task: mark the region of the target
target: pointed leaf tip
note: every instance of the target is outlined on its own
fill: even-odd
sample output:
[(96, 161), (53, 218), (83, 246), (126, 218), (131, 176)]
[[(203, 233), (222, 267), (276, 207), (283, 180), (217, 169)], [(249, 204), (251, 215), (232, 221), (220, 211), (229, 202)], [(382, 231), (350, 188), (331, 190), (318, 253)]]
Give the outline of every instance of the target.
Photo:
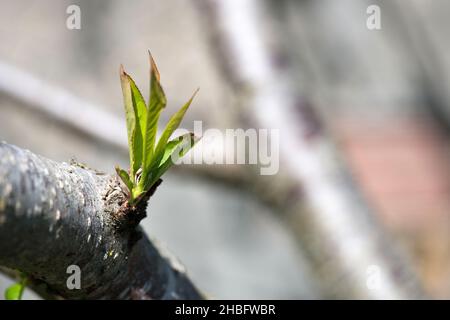
[(191, 102), (195, 97), (199, 91), (200, 89), (200, 87), (198, 87), (194, 92), (190, 99)]
[(160, 82), (160, 74), (157, 66), (149, 49), (148, 51), (149, 55), (149, 59), (151, 68), (150, 70), (151, 74), (154, 74), (158, 82)]

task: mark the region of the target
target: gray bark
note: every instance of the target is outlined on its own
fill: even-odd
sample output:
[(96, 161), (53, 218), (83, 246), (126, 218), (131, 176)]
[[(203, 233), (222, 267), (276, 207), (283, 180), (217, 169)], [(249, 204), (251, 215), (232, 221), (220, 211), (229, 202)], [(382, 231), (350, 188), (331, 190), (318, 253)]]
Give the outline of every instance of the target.
[[(137, 224), (145, 215), (146, 201), (134, 211), (126, 206), (126, 189), (117, 177), (104, 174), (64, 163), (58, 163), (5, 143), (0, 143), (0, 265), (26, 273), (32, 279), (32, 285), (42, 296), (72, 299), (199, 299), (203, 297), (190, 281), (181, 265), (168, 254), (163, 254), (147, 237)], [(71, 265), (78, 265), (81, 270), (81, 289), (69, 290), (66, 284), (69, 275), (66, 268)]]

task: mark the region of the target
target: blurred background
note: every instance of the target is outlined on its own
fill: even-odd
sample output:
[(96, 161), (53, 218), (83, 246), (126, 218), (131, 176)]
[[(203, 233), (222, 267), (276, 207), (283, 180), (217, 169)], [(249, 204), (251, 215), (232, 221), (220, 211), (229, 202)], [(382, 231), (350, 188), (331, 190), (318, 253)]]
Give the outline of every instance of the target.
[[(87, 1), (0, 1), (0, 139), (55, 160), (68, 162), (71, 158), (112, 174), (115, 165), (127, 166), (126, 132), (118, 70), (121, 62), (145, 93), (148, 83), (147, 49), (152, 50), (169, 103), (163, 121), (187, 100), (197, 87), (202, 88), (182, 125), (190, 129), (194, 120), (202, 120), (205, 128), (280, 128), (280, 172), (273, 176), (260, 176), (253, 165), (185, 165), (170, 172), (149, 203), (148, 216), (142, 223), (148, 234), (169, 248), (182, 261), (194, 283), (212, 298), (235, 299), (400, 298), (428, 297), (450, 299), (450, 64), (448, 35), (450, 2), (409, 0), (386, 1), (336, 0), (247, 0)], [(81, 10), (81, 29), (67, 29), (67, 7), (76, 4)], [(11, 282), (5, 277), (0, 277), (0, 292)], [(368, 20), (379, 18), (379, 28), (370, 28)], [(382, 275), (379, 287), (371, 285), (378, 272)], [(378, 18), (367, 8), (373, 4), (380, 10)], [(37, 298), (31, 291), (24, 298)]]

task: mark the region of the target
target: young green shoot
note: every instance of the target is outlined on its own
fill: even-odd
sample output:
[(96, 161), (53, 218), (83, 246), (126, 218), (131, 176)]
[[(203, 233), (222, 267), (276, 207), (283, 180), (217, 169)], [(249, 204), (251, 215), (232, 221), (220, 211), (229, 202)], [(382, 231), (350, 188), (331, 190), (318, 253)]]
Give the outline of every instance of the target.
[(167, 104), (166, 96), (160, 83), (160, 75), (152, 56), (149, 51), (150, 63), (150, 92), (147, 104), (131, 76), (126, 73), (122, 65), (119, 69), (125, 109), (130, 161), (129, 171), (116, 167), (116, 172), (129, 190), (129, 203), (132, 207), (137, 204), (168, 169), (174, 164), (174, 160), (183, 157), (199, 139), (190, 133), (170, 139), (174, 131), (178, 128), (198, 89), (194, 93), (192, 97), (170, 118), (158, 141), (156, 139), (160, 114)]

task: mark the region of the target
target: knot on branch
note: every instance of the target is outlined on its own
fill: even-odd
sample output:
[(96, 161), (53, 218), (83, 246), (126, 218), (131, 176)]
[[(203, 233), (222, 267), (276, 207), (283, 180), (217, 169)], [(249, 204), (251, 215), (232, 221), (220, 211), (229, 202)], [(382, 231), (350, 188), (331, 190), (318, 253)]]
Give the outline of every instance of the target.
[(128, 188), (125, 185), (115, 174), (107, 181), (106, 189), (103, 197), (105, 209), (105, 212), (110, 214), (113, 224), (120, 230), (134, 230), (139, 225), (140, 221), (146, 217), (146, 212), (148, 201), (162, 181), (160, 178), (135, 205), (130, 205), (129, 200), (130, 197)]

